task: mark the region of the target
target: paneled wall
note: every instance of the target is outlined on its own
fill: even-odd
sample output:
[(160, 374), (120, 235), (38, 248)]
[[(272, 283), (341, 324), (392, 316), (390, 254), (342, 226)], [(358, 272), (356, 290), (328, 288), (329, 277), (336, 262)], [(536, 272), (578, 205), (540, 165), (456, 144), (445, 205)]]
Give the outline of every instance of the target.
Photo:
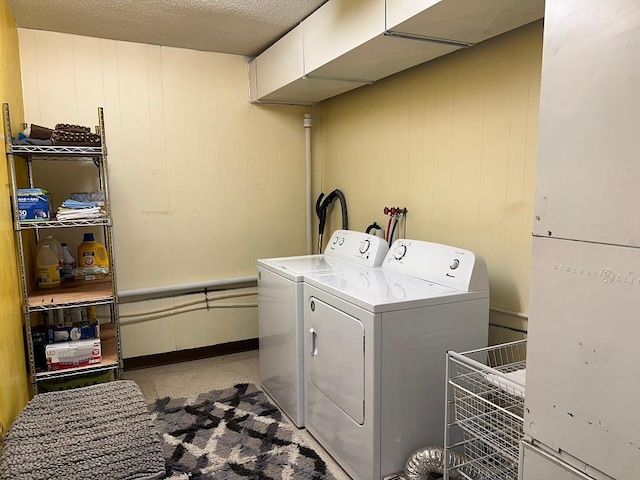
[[(383, 206), (407, 207), (407, 237), (460, 246), (481, 254), (489, 266), (492, 307), (515, 312), (527, 312), (530, 268), (532, 219), (537, 145), (538, 108), (541, 68), (543, 22), (535, 23), (381, 81), (323, 102), (322, 107), (322, 185), (325, 193), (339, 187), (347, 198), (351, 228), (362, 230), (373, 221), (387, 226)], [(527, 328), (524, 318), (493, 311), (492, 322), (516, 328)], [(508, 331), (493, 329), (492, 341), (512, 339)], [(340, 208), (333, 209), (330, 228), (339, 225)]]
[[(313, 112), (314, 196), (340, 187), (347, 197), (351, 228), (362, 230), (373, 221), (386, 225), (383, 206), (407, 207), (407, 237), (451, 244), (476, 251), (486, 258), (490, 274), (493, 323), (526, 330), (526, 319), (507, 312), (527, 312), (542, 36), (542, 21), (332, 99), (312, 109), (248, 104), (246, 60), (242, 57), (20, 29), (20, 42), (26, 121), (51, 126), (59, 122), (95, 125), (95, 107), (104, 105), (109, 151), (119, 289), (125, 289), (253, 275), (257, 258), (305, 253), (303, 113)], [(139, 323), (123, 328), (125, 356), (129, 357), (256, 337), (256, 309), (232, 309), (186, 314), (168, 319)], [(37, 174), (37, 180), (53, 191), (55, 203), (61, 203), (69, 179), (46, 167)], [(73, 180), (90, 190), (90, 171), (79, 171)], [(340, 226), (340, 208), (334, 207), (326, 232)], [(493, 329), (493, 342), (514, 338), (509, 330)], [(141, 305), (123, 306), (123, 314), (141, 310)], [(66, 238), (73, 248), (81, 238)]]
[[(97, 106), (104, 106), (108, 149), (119, 290), (255, 275), (257, 258), (305, 253), (305, 149), (303, 114), (309, 110), (298, 107), (255, 106), (248, 103), (247, 61), (244, 57), (30, 30), (19, 29), (26, 121), (52, 127), (58, 122), (95, 126)], [(256, 308), (186, 314), (123, 328), (125, 358), (129, 357), (257, 337)], [(57, 206), (66, 198), (71, 180), (88, 190), (94, 188), (90, 164), (71, 177), (45, 165), (35, 177), (38, 183), (52, 191)], [(204, 331), (209, 333), (177, 338), (176, 331)], [(78, 236), (64, 238), (74, 249), (82, 239)], [(125, 304), (121, 312), (129, 313)]]
[[(7, 163), (3, 153), (0, 157), (1, 164), (0, 169), (0, 325), (0, 430), (7, 429), (28, 400), (28, 395), (25, 360), (23, 341), (20, 293), (15, 253)], [(22, 121), (22, 97), (17, 28), (5, 0), (0, 0), (0, 76), (0, 103), (6, 102), (15, 106), (13, 121), (15, 128), (19, 128)], [(4, 135), (2, 135), (2, 149), (4, 153)]]

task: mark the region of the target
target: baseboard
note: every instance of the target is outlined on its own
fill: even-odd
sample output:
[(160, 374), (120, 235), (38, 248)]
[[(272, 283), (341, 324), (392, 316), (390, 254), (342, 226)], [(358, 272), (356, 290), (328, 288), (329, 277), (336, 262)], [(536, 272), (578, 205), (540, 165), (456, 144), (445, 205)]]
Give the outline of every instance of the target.
[(125, 371), (183, 362), (248, 351), (257, 350), (259, 345), (257, 338), (250, 339), (185, 350), (128, 358), (123, 359), (123, 366)]

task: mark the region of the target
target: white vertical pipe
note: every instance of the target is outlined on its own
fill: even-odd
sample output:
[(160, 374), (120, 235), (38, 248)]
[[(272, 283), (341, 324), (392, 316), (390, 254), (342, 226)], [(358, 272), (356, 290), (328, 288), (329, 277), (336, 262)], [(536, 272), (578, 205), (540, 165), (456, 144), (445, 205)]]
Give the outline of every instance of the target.
[(307, 255), (312, 255), (312, 197), (311, 174), (311, 113), (305, 113), (303, 122), (305, 130), (306, 169), (306, 239)]

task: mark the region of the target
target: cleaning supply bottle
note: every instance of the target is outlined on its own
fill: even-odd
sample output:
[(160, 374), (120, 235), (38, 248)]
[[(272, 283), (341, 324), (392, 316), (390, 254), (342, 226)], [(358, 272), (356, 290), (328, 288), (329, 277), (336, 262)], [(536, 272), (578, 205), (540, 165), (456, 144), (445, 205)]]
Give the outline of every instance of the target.
[(73, 270), (76, 266), (76, 262), (72, 252), (69, 246), (65, 243), (61, 243), (62, 247), (63, 255), (63, 262), (61, 275), (63, 279), (73, 279)]
[(44, 288), (53, 288), (59, 286), (61, 283), (60, 274), (58, 269), (59, 265), (59, 261), (57, 256), (51, 248), (50, 244), (43, 244), (39, 250), (36, 259), (37, 282), (39, 287)]
[(79, 245), (77, 250), (78, 266), (81, 267), (93, 267), (98, 266), (109, 267), (109, 260), (107, 251), (105, 246), (95, 241), (93, 233), (85, 233), (84, 235), (83, 242)]
[(58, 258), (59, 262), (59, 268), (62, 268), (63, 264), (63, 251), (61, 243), (57, 240), (51, 235), (47, 235), (37, 243), (37, 251), (39, 251), (41, 247), (45, 245), (49, 245), (51, 249)]

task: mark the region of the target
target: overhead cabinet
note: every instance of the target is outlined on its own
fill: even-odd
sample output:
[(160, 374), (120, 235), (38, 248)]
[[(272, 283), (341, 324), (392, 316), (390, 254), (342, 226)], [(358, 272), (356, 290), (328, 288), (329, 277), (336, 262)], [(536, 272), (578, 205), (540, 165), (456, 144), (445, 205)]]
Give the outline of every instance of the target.
[(305, 75), (303, 52), (302, 24), (296, 27), (279, 41), (249, 63), (250, 89), (250, 100), (254, 102), (259, 101), (269, 103), (312, 104), (322, 100), (345, 92), (363, 85), (363, 83), (340, 79), (322, 78), (310, 78)]
[[(304, 58), (305, 75), (347, 78), (366, 81), (371, 79), (359, 68), (353, 67), (345, 69), (341, 61), (346, 56), (354, 56), (349, 54), (384, 31), (384, 0), (330, 0), (302, 22), (302, 38)], [(360, 63), (367, 63), (366, 58), (359, 58)], [(337, 69), (331, 64), (335, 62), (339, 64)]]
[(352, 1), (338, 0), (331, 0), (302, 22), (304, 69), (305, 76), (316, 78), (337, 78), (346, 79), (363, 84), (369, 84), (398, 72), (461, 48), (460, 46), (420, 42), (399, 38), (391, 38), (385, 34), (385, 0)]
[(335, 96), (484, 40), (544, 17), (544, 0), (339, 0), (330, 0), (274, 45), (249, 63), (251, 102), (310, 104)]
[(397, 33), (424, 39), (443, 40), (470, 46), (542, 18), (544, 14), (545, 0), (386, 0), (386, 29), (389, 34)]

